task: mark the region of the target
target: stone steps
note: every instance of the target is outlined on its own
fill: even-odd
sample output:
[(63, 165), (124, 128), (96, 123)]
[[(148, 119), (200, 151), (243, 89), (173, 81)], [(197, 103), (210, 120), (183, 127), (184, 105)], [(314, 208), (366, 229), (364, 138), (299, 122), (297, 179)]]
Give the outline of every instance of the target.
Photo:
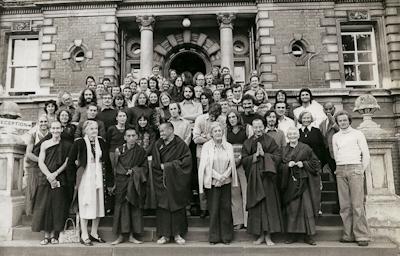
[[(338, 241), (341, 236), (342, 228), (338, 226), (317, 226), (317, 234), (314, 239), (317, 241)], [(43, 239), (43, 234), (39, 232), (32, 232), (30, 226), (19, 226), (13, 228), (12, 235), (12, 240), (35, 240), (39, 241)], [(190, 241), (207, 242), (208, 238), (209, 231), (208, 227), (189, 227), (188, 233), (185, 235), (186, 240)], [(99, 229), (99, 233), (102, 238), (107, 241), (110, 242), (116, 239), (116, 235), (112, 231), (112, 227), (108, 227), (101, 226)], [(146, 242), (155, 241), (158, 239), (156, 232), (156, 228), (152, 227), (146, 227), (143, 235), (142, 240)], [(234, 232), (234, 240), (240, 242), (249, 241), (253, 241), (254, 237), (246, 232), (246, 230), (239, 230)], [(275, 234), (273, 239), (278, 242), (283, 242), (286, 237), (282, 234)]]
[(386, 242), (373, 242), (367, 247), (360, 247), (355, 244), (341, 244), (337, 242), (318, 242), (317, 246), (311, 246), (301, 243), (297, 243), (289, 245), (283, 244), (278, 244), (274, 246), (268, 247), (265, 244), (256, 246), (249, 242), (234, 242), (229, 245), (218, 244), (214, 245), (204, 242), (187, 242), (185, 246), (180, 246), (173, 243), (162, 245), (158, 245), (154, 243), (145, 243), (141, 245), (136, 245), (125, 243), (114, 247), (108, 244), (96, 244), (92, 247), (88, 247), (78, 244), (65, 244), (40, 246), (38, 240), (34, 241), (26, 241), (14, 241), (0, 242), (0, 256), (50, 256), (85, 255), (108, 256), (129, 256), (133, 255), (138, 256), (188, 256), (186, 255), (195, 256), (206, 255), (215, 256), (219, 255), (240, 256), (256, 256), (260, 255), (277, 256), (319, 256), (323, 255), (330, 256), (341, 256), (345, 255), (358, 256), (375, 256), (379, 255), (392, 256), (396, 256), (398, 252), (397, 248), (394, 244)]
[[(318, 217), (317, 224), (321, 226), (341, 226), (342, 222), (340, 216), (335, 214), (328, 214), (328, 213)], [(189, 227), (209, 227), (209, 218), (202, 219), (197, 216), (187, 216)], [(144, 227), (156, 227), (156, 220), (155, 216), (144, 216)], [(112, 227), (113, 217), (111, 216), (107, 216), (102, 218), (100, 222), (100, 226), (107, 226)], [(23, 215), (21, 221), (20, 226), (31, 226), (32, 216)], [(75, 220), (75, 216), (71, 216), (74, 220)]]

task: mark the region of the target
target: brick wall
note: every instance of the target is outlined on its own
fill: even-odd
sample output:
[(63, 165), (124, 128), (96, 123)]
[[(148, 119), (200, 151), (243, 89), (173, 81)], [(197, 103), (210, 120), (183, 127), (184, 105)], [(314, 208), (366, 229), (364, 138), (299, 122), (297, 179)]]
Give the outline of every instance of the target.
[[(276, 63), (272, 64), (272, 72), (277, 75), (277, 80), (272, 82), (275, 89), (281, 87), (290, 88), (299, 88), (299, 86), (306, 85), (310, 87), (317, 87), (325, 85), (324, 73), (328, 70), (328, 65), (323, 61), (323, 57), (326, 52), (323, 48), (322, 41), (322, 37), (326, 29), (320, 26), (320, 20), (324, 15), (323, 10), (277, 10), (275, 11), (269, 11), (269, 18), (273, 21), (274, 27), (270, 29), (270, 35), (274, 40), (274, 44), (270, 46), (272, 56), (276, 56)], [(284, 46), (288, 47), (290, 42), (296, 38), (307, 41), (315, 50), (315, 54), (321, 52), (310, 60), (310, 71), (307, 67), (307, 64), (297, 66), (293, 60), (289, 55), (284, 53)], [(309, 75), (311, 79), (309, 81)]]
[[(101, 44), (104, 39), (104, 34), (101, 33), (101, 25), (105, 23), (106, 17), (102, 16), (96, 17), (79, 17), (79, 20), (75, 17), (61, 18), (54, 18), (53, 25), (57, 28), (57, 32), (53, 37), (53, 42), (56, 46), (55, 52), (51, 53), (51, 59), (55, 61), (55, 67), (50, 76), (54, 79), (54, 87), (51, 88), (51, 93), (56, 93), (60, 90), (67, 90), (76, 92), (84, 88), (85, 78), (89, 75), (93, 75), (97, 81), (104, 76), (104, 71), (102, 67), (100, 67), (100, 63), (104, 58), (104, 52), (101, 48)], [(88, 60), (81, 71), (73, 71), (68, 60), (63, 60), (63, 53), (68, 51), (75, 40), (81, 40), (93, 54), (93, 58)]]

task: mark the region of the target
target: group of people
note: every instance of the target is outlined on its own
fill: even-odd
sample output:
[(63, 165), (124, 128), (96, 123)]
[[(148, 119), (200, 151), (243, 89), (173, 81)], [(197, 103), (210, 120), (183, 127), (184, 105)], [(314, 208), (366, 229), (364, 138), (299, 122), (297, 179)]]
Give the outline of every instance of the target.
[[(98, 233), (99, 219), (113, 213), (113, 230), (117, 237), (113, 245), (127, 241), (139, 244), (144, 229), (143, 214), (151, 209), (156, 216), (158, 244), (166, 244), (172, 239), (178, 244), (184, 244), (188, 225), (186, 216), (198, 214), (203, 218), (209, 215), (209, 242), (230, 244), (235, 230), (244, 229), (255, 236), (254, 244), (274, 245), (272, 233), (286, 233), (286, 243), (293, 243), (301, 239), (308, 244), (315, 246), (316, 220), (321, 211), (321, 168), (330, 169), (337, 182), (341, 216), (345, 225), (341, 242), (356, 242), (361, 246), (368, 245), (369, 235), (363, 204), (363, 179), (369, 160), (368, 146), (362, 133), (351, 127), (351, 115), (345, 111), (337, 111), (330, 101), (322, 105), (314, 100), (310, 89), (304, 88), (299, 91), (297, 106), (288, 103), (286, 92), (281, 90), (276, 93), (274, 102), (270, 101), (256, 74), (252, 74), (248, 85), (235, 84), (229, 69), (214, 67), (209, 74), (196, 73), (193, 77), (188, 71), (178, 75), (175, 70), (170, 70), (168, 79), (161, 76), (159, 66), (154, 66), (151, 78), (141, 78), (137, 84), (129, 74), (121, 86), (112, 86), (108, 78), (97, 84), (92, 76), (86, 78), (86, 88), (82, 90), (76, 107), (69, 92), (61, 92), (58, 101), (46, 101), (43, 114), (39, 118), (36, 127), (29, 132), (25, 166), (27, 182), (26, 213), (33, 216), (32, 231), (45, 231), (41, 245), (58, 243), (58, 233), (63, 230), (65, 221), (72, 210), (80, 216), (81, 243), (89, 246), (96, 242), (105, 243)], [(90, 220), (91, 225), (90, 234), (87, 227)]]

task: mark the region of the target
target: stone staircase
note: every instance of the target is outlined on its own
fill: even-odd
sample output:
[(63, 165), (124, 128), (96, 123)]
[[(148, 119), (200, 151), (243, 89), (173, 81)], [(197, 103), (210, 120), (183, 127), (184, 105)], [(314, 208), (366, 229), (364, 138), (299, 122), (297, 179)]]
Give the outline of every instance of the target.
[[(154, 216), (145, 216), (145, 230), (142, 239), (145, 243), (141, 245), (136, 245), (125, 243), (115, 246), (107, 244), (96, 244), (92, 247), (86, 247), (80, 244), (65, 244), (40, 246), (39, 241), (43, 238), (43, 234), (31, 232), (31, 217), (23, 216), (20, 225), (12, 229), (12, 241), (0, 242), (0, 256), (32, 256), (75, 255), (117, 256), (132, 255), (155, 256), (159, 255), (170, 256), (224, 255), (241, 256), (248, 255), (295, 256), (340, 256), (344, 255), (361, 256), (374, 256), (378, 255), (393, 256), (398, 255), (398, 250), (396, 245), (384, 238), (373, 241), (369, 247), (360, 247), (355, 244), (342, 244), (337, 241), (341, 238), (342, 223), (340, 217), (334, 213), (337, 209), (336, 196), (336, 187), (335, 183), (328, 174), (323, 174), (322, 178), (323, 182), (322, 202), (321, 207), (324, 214), (317, 219), (317, 234), (315, 238), (318, 246), (310, 246), (300, 242), (289, 245), (284, 244), (284, 237), (281, 233), (273, 236), (276, 246), (268, 247), (264, 244), (256, 246), (252, 244), (254, 237), (248, 234), (243, 230), (235, 231), (234, 240), (230, 245), (217, 244), (212, 246), (208, 242), (208, 218), (202, 219), (197, 216), (188, 216), (189, 230), (185, 238), (188, 243), (184, 246), (179, 246), (173, 243), (165, 245), (158, 245), (154, 242), (158, 239), (155, 228), (156, 220)], [(117, 237), (112, 233), (112, 217), (104, 217), (100, 223), (99, 234), (109, 243)]]

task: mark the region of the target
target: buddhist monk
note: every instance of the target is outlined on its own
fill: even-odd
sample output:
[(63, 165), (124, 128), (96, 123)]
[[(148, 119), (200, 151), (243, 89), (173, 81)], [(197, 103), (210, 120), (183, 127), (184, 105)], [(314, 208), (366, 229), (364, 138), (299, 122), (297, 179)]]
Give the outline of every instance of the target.
[(157, 204), (156, 216), (157, 222), (157, 233), (159, 237), (158, 244), (164, 244), (169, 242), (170, 237), (174, 237), (175, 242), (180, 245), (185, 244), (185, 240), (181, 237), (187, 232), (187, 221), (185, 208), (189, 202), (191, 194), (191, 177), (192, 159), (190, 150), (186, 143), (181, 138), (174, 134), (174, 127), (169, 121), (160, 125), (159, 129), (160, 133), (160, 139), (155, 142), (152, 154), (153, 159), (152, 164), (154, 179), (154, 185), (156, 194)]
[(125, 131), (124, 137), (125, 143), (115, 150), (115, 157), (114, 161), (115, 165), (114, 171), (115, 177), (115, 201), (113, 225), (113, 232), (117, 234), (118, 238), (111, 244), (114, 245), (124, 242), (125, 237), (129, 236), (129, 242), (136, 244), (143, 243), (137, 237), (143, 233), (144, 227), (142, 210), (144, 205), (147, 177), (147, 154), (145, 150), (136, 143), (138, 136), (135, 129), (128, 127)]
[(264, 242), (269, 246), (274, 245), (270, 234), (283, 231), (283, 226), (280, 200), (277, 183), (277, 172), (281, 159), (281, 152), (274, 139), (263, 132), (265, 128), (262, 120), (258, 118), (252, 121), (252, 126), (254, 131), (254, 135), (245, 141), (242, 148), (242, 162), (248, 182), (247, 189), (248, 229), (249, 233), (258, 237), (253, 244), (260, 244)]

